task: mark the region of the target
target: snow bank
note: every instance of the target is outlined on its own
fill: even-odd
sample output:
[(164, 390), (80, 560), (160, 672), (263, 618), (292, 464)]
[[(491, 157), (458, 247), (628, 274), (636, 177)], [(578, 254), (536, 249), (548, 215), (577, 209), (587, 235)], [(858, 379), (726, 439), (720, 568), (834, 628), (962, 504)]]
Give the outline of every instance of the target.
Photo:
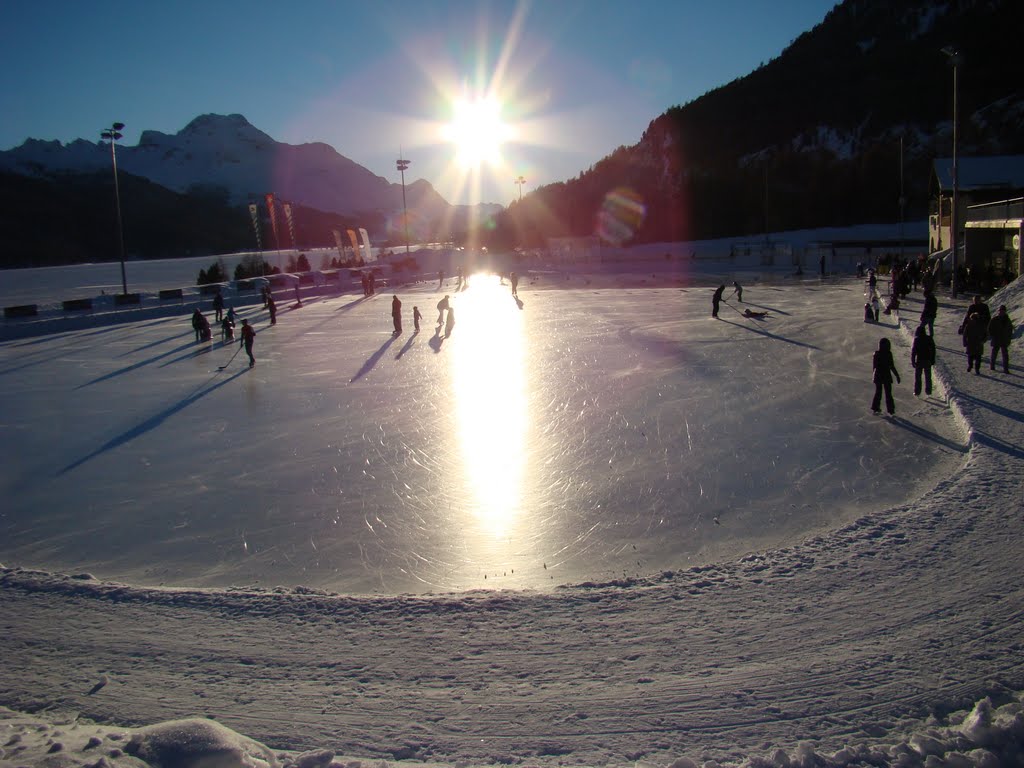
[[(404, 761), (368, 761), (337, 755), (328, 748), (300, 752), (275, 751), (210, 719), (177, 720), (137, 729), (104, 727), (76, 717), (22, 715), (0, 707), (0, 766), (33, 765), (66, 768), (104, 767), (109, 768), (278, 768), (361, 768), (368, 765), (378, 768), (401, 765)], [(665, 768), (919, 768), (995, 768), (1024, 765), (1024, 698), (1020, 693), (1004, 697), (1000, 705), (987, 696), (968, 710), (957, 710), (941, 720), (934, 718), (900, 723), (903, 738), (889, 743), (852, 743), (832, 753), (817, 751), (810, 742), (800, 742), (790, 750), (779, 748), (733, 761), (701, 759), (699, 743), (694, 745), (694, 756), (681, 755)], [(415, 762), (421, 768), (469, 768), (467, 763)], [(663, 763), (635, 762), (635, 768), (662, 768)], [(544, 761), (532, 760), (532, 765), (549, 765)]]

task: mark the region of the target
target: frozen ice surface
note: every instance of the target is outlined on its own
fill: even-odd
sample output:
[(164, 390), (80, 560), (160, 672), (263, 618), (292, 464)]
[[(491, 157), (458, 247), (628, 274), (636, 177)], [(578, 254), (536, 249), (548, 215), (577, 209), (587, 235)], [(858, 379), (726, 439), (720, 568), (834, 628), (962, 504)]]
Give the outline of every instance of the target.
[[(783, 546), (871, 511), (918, 496), (962, 463), (966, 444), (941, 395), (913, 399), (908, 347), (894, 320), (864, 325), (860, 283), (746, 284), (745, 304), (725, 303), (717, 320), (710, 318), (710, 286), (586, 287), (560, 291), (558, 280), (523, 279), (519, 305), (496, 278), (480, 277), (451, 299), (458, 319), (450, 337), (436, 330), (436, 281), (402, 290), (404, 333), (392, 335), (390, 293), (307, 298), (300, 309), (281, 293), (276, 327), (258, 304), (240, 308), (257, 328), (254, 369), (236, 344), (196, 344), (187, 314), (0, 343), (0, 390), (3, 394), (0, 561), (146, 585), (302, 585), (349, 593), (400, 593), (492, 588), (534, 588), (655, 573)], [(892, 338), (904, 385), (896, 387), (897, 421), (871, 415), (871, 354), (882, 334)], [(764, 320), (743, 318), (745, 306), (770, 313)], [(413, 333), (412, 306), (423, 312), (422, 330)]]
[[(716, 560), (703, 566), (549, 590), (508, 590), (491, 574), (482, 590), (430, 595), (343, 595), (298, 588), (195, 589), (152, 588), (17, 567), (30, 561), (6, 559), (0, 575), (0, 707), (0, 760), (19, 765), (137, 765), (126, 745), (152, 743), (151, 723), (179, 731), (181, 718), (208, 717), (273, 749), (279, 765), (412, 764), (438, 768), (479, 765), (594, 766), (804, 766), (1021, 765), (1024, 673), (1020, 655), (1023, 420), (1017, 326), (1009, 373), (965, 374), (957, 327), (967, 302), (942, 296), (936, 331), (939, 385), (933, 398), (911, 397), (905, 328), (862, 323), (858, 283), (746, 286), (749, 302), (771, 308), (769, 319), (740, 323), (728, 306), (719, 322), (708, 319), (710, 288), (631, 290), (640, 279), (595, 280), (583, 291), (558, 291), (547, 277), (523, 286), (528, 468), (547, 438), (555, 446), (537, 473), (586, 479), (578, 457), (602, 453), (590, 441), (605, 430), (624, 443), (629, 432), (595, 411), (630, 413), (640, 392), (666, 425), (665, 393), (687, 417), (680, 390), (721, 365), (746, 387), (720, 372), (711, 394), (691, 386), (688, 395), (710, 405), (705, 433), (677, 424), (673, 451), (718, 457), (711, 436), (745, 446), (751, 475), (773, 475), (774, 441), (791, 426), (785, 410), (801, 400), (802, 439), (786, 447), (803, 467), (833, 467), (836, 445), (877, 467), (863, 476), (843, 466), (843, 483), (870, 477), (905, 500), (791, 536), (794, 544)], [(174, 450), (168, 473), (203, 442), (175, 425), (187, 418), (205, 439), (261, 421), (269, 442), (292, 433), (277, 409), (327, 388), (299, 385), (302, 371), (335, 371), (331, 399), (353, 386), (372, 391), (399, 380), (431, 392), (454, 387), (470, 302), (439, 352), (419, 339), (396, 361), (408, 336), (388, 346), (390, 295), (342, 309), (353, 297), (309, 304), (257, 338), (258, 367), (215, 374), (230, 348), (194, 354), (184, 318), (175, 326), (156, 320), (2, 343), (4, 503), (11, 488), (44, 485), (119, 455), (118, 476), (148, 476), (140, 457), (158, 454), (158, 435)], [(897, 418), (868, 415), (870, 353), (882, 333), (892, 338), (904, 383), (896, 386)], [(265, 754), (259, 745), (218, 729), (171, 739), (196, 745), (196, 762)], [(446, 462), (469, 503), (480, 503), (466, 480), (459, 417), (448, 393), (431, 405), (453, 441)], [(89, 433), (60, 432), (73, 396), (93, 398), (106, 386), (109, 404), (81, 424)], [(165, 546), (165, 526), (152, 525), (161, 538), (123, 537), (124, 554), (140, 562)], [(60, 546), (104, 540), (65, 501), (60, 516), (79, 521)], [(1024, 316), (1024, 286), (1018, 281), (989, 302), (1006, 303), (1015, 321)], [(331, 335), (300, 368), (285, 367), (316, 331)], [(139, 394), (129, 384), (159, 365), (175, 372)], [(368, 423), (384, 421), (367, 394), (354, 409)], [(405, 309), (438, 296), (422, 288), (404, 293)], [(727, 536), (735, 521), (720, 513), (706, 527)], [(580, 541), (608, 541), (600, 527), (577, 529)], [(920, 309), (919, 293), (903, 305), (911, 325)], [(613, 571), (595, 555), (579, 572)], [(553, 560), (545, 573), (556, 584), (567, 567)], [(31, 455), (32, 440), (56, 453), (48, 459)], [(351, 443), (384, 444), (378, 425), (375, 443), (354, 432)], [(608, 519), (636, 519), (636, 504)], [(557, 284), (581, 286), (590, 279), (559, 277)], [(672, 378), (672, 356), (690, 379)], [(89, 343), (117, 339), (120, 352)], [(43, 513), (25, 522), (46, 532)], [(52, 397), (28, 395), (41, 381)], [(562, 395), (531, 399), (543, 386)], [(301, 427), (324, 423), (302, 413)], [(931, 450), (927, 468), (916, 453)]]

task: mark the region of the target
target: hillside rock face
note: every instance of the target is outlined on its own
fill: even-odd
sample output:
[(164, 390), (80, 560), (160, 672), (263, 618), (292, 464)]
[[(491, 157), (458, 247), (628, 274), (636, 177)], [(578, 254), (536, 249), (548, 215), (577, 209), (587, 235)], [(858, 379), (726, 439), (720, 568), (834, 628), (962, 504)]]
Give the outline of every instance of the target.
[[(278, 142), (249, 123), (242, 115), (204, 115), (197, 117), (175, 135), (149, 130), (143, 132), (137, 146), (117, 145), (118, 169), (182, 193), (193, 191), (219, 192), (235, 205), (261, 199), (267, 191), (294, 203), (327, 212), (346, 214), (374, 211), (389, 214), (401, 209), (401, 187), (373, 173), (323, 143), (292, 145)], [(48, 176), (60, 173), (95, 173), (110, 168), (110, 149), (105, 143), (77, 140), (66, 145), (59, 142), (30, 139), (17, 148), (0, 153), (0, 170), (31, 176)], [(423, 207), (434, 211), (450, 207), (427, 182), (417, 183), (410, 207)]]

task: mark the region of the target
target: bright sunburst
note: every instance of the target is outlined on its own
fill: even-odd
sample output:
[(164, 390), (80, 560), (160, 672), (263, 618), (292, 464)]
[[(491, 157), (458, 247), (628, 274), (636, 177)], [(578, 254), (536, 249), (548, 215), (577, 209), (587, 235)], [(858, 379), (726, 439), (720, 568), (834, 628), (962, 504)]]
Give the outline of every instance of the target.
[(494, 97), (486, 97), (477, 100), (459, 99), (453, 103), (453, 118), (444, 131), (444, 137), (453, 144), (456, 150), (456, 160), (462, 168), (475, 169), (483, 165), (494, 167), (501, 165), (501, 146), (509, 137), (509, 127), (502, 122), (500, 105)]

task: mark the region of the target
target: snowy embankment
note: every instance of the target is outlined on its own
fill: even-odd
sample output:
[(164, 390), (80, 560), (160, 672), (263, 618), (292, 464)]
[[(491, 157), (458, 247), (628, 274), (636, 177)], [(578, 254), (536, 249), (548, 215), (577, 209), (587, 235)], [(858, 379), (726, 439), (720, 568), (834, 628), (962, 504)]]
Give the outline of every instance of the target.
[[(1024, 595), (1019, 542), (1024, 532), (1024, 415), (1021, 410), (1022, 367), (1012, 359), (1010, 374), (967, 375), (956, 330), (965, 302), (942, 301), (936, 331), (943, 388), (971, 438), (961, 469), (916, 500), (871, 514), (793, 546), (699, 567), (607, 583), (580, 584), (546, 593), (481, 591), (435, 596), (352, 597), (309, 590), (214, 590), (141, 588), (13, 568), (0, 571), (4, 664), (0, 677), (0, 700), (17, 709), (0, 714), (0, 759), (6, 765), (269, 765), (438, 764), (442, 765), (845, 766), (1000, 766), (1024, 762), (1024, 661), (1021, 638)], [(865, 423), (877, 440), (887, 441), (891, 430), (915, 430), (913, 418)], [(990, 302), (1006, 304), (1018, 322), (1024, 315), (1022, 288), (1016, 283)], [(912, 411), (905, 337), (901, 343), (900, 410)], [(920, 306), (918, 294), (903, 305), (912, 327)], [(185, 713), (219, 720), (176, 721)]]

